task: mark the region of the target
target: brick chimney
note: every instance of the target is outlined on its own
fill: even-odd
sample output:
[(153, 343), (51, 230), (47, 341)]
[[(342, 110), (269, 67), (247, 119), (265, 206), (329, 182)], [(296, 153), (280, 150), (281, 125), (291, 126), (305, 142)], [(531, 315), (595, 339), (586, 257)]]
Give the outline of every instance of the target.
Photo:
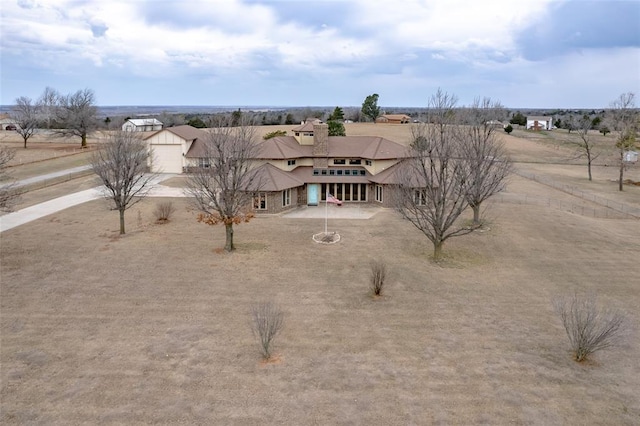
[(328, 168), (328, 125), (324, 123), (318, 123), (313, 126), (314, 131), (313, 142), (314, 168)]

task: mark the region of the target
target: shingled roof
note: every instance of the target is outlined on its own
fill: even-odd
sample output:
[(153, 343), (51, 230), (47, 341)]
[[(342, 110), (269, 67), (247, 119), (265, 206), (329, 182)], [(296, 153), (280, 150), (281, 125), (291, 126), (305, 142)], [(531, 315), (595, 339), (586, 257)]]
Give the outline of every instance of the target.
[(304, 182), (300, 180), (291, 174), (280, 169), (268, 163), (266, 163), (256, 169), (261, 184), (260, 191), (280, 191), (286, 189), (298, 187), (304, 185)]
[(207, 132), (188, 125), (182, 125), (180, 126), (170, 127), (153, 133), (150, 135), (144, 138), (146, 140), (161, 132), (168, 131), (174, 134), (187, 141), (193, 141), (199, 138), (204, 138), (207, 134)]
[[(409, 156), (408, 149), (402, 145), (384, 138), (373, 136), (332, 136), (328, 138), (328, 157), (335, 158), (359, 158), (375, 160), (405, 158)], [(289, 159), (309, 157), (313, 157), (313, 147), (309, 145), (300, 145), (293, 136), (283, 136), (266, 140), (262, 144), (259, 159)]]
[(307, 157), (312, 157), (312, 151), (313, 147), (309, 145), (300, 145), (296, 139), (292, 136), (283, 136), (279, 137), (275, 137), (262, 142), (259, 151), (260, 153), (259, 158), (264, 159), (293, 159)]
[(313, 132), (314, 130), (314, 124), (318, 124), (323, 122), (320, 119), (312, 117), (311, 117), (304, 120), (301, 125), (296, 127), (292, 129), (292, 131), (297, 132)]

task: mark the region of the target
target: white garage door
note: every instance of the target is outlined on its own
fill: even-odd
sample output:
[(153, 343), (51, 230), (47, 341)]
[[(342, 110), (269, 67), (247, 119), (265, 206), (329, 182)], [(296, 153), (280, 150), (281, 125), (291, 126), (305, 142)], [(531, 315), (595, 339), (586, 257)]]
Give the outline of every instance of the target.
[(153, 157), (151, 170), (152, 172), (173, 173), (183, 173), (182, 164), (182, 160), (181, 145), (151, 145), (153, 152)]

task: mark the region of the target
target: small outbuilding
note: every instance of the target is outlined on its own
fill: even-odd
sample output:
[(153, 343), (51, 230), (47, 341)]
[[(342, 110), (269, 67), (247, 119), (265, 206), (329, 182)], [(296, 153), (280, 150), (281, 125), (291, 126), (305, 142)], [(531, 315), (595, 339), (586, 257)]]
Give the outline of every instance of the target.
[(486, 125), (487, 126), (491, 128), (503, 129), (507, 126), (501, 121), (497, 120), (490, 120), (485, 123)]
[(17, 126), (15, 122), (16, 121), (12, 119), (9, 114), (0, 114), (0, 126), (2, 130), (15, 130)]
[(157, 131), (163, 129), (163, 123), (158, 120), (154, 118), (149, 119), (130, 119), (126, 120), (122, 127), (123, 131), (141, 132), (150, 131)]

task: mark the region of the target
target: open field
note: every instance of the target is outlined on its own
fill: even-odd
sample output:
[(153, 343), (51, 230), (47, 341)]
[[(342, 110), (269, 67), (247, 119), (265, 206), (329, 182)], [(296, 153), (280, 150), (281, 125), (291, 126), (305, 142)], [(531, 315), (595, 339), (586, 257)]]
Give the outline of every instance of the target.
[[(168, 224), (154, 224), (152, 212), (158, 200), (148, 198), (127, 212), (128, 235), (119, 238), (117, 213), (107, 210), (104, 201), (92, 201), (2, 233), (0, 305), (0, 422), (7, 424), (136, 424), (159, 423), (210, 424), (636, 424), (640, 423), (640, 329), (638, 264), (640, 219), (605, 219), (569, 212), (559, 205), (516, 201), (541, 198), (594, 207), (594, 203), (520, 176), (513, 176), (501, 201), (491, 202), (489, 230), (446, 242), (447, 260), (440, 266), (428, 261), (432, 248), (428, 240), (390, 210), (382, 210), (369, 220), (332, 220), (328, 226), (343, 237), (337, 245), (315, 245), (310, 236), (323, 230), (324, 220), (260, 217), (236, 227), (237, 252), (221, 254), (225, 230), (197, 223), (187, 199), (173, 199), (178, 211)], [(563, 327), (553, 311), (552, 298), (573, 293), (597, 292), (600, 301), (627, 312), (631, 327), (625, 345), (595, 354), (589, 363), (574, 363)], [(586, 167), (527, 163), (516, 167), (633, 206), (640, 205), (640, 187), (628, 187), (619, 195), (606, 166), (594, 171), (595, 182), (586, 182)], [(274, 299), (285, 311), (285, 329), (275, 342), (276, 362), (263, 364), (248, 323), (251, 304)], [(508, 135), (504, 140), (513, 156), (536, 157), (550, 162), (565, 151), (537, 142)], [(384, 258), (392, 272), (384, 298), (374, 299), (367, 293), (369, 260)], [(70, 182), (27, 194), (29, 204), (74, 187)], [(407, 126), (375, 127), (379, 131), (406, 131)], [(637, 167), (628, 176), (640, 181)]]

